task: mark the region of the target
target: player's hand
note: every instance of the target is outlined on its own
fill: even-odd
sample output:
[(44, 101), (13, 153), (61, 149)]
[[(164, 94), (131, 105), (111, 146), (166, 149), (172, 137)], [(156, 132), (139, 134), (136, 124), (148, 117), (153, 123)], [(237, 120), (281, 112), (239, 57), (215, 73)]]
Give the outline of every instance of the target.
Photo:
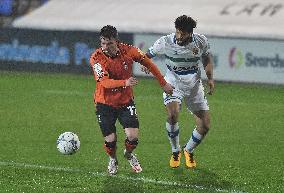
[(162, 87), (165, 93), (169, 95), (172, 95), (173, 93), (173, 91), (174, 87), (170, 84), (168, 83), (166, 84)]
[(145, 66), (141, 66), (141, 71), (145, 73), (146, 74), (150, 74), (150, 70), (146, 67)]
[(132, 77), (130, 77), (130, 78), (126, 80), (125, 86), (136, 86), (134, 85), (138, 84), (138, 80), (136, 78)]
[(208, 80), (207, 84), (208, 86), (208, 90), (207, 94), (212, 95), (214, 91), (215, 87), (215, 84), (213, 79), (209, 79), (211, 80)]

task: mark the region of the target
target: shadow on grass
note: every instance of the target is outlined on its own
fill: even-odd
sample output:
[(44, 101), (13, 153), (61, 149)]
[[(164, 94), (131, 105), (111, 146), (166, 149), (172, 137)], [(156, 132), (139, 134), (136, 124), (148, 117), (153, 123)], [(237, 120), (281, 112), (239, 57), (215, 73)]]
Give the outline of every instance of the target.
[(234, 189), (231, 183), (221, 178), (213, 172), (209, 171), (205, 169), (199, 168), (191, 170), (183, 168), (172, 169), (172, 175), (167, 175), (166, 179), (162, 177), (155, 180), (150, 180), (149, 182), (150, 177), (142, 178), (141, 179), (141, 175), (137, 174), (120, 175), (114, 176), (109, 176), (104, 179), (103, 186), (101, 193), (141, 193), (148, 192), (146, 193), (155, 192), (163, 192), (167, 193), (176, 192), (230, 192)]
[(115, 177), (109, 176), (105, 179), (104, 183), (104, 187), (101, 193), (131, 193), (135, 192), (136, 193), (140, 193), (144, 192), (143, 187), (143, 183), (144, 182), (131, 180), (127, 180), (114, 176)]
[(221, 178), (213, 172), (205, 169), (199, 168), (192, 169), (180, 168), (176, 168), (178, 169), (173, 169), (173, 181), (177, 182), (181, 185), (186, 189), (190, 189), (201, 190), (216, 192), (217, 191), (224, 191), (226, 192), (234, 189), (232, 183)]

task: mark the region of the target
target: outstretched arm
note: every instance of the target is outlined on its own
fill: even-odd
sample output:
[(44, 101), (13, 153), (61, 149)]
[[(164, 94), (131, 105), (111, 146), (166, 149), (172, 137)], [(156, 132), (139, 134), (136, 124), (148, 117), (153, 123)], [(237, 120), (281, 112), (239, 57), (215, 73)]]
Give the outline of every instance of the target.
[(145, 57), (141, 62), (142, 65), (157, 78), (159, 82), (165, 93), (170, 94), (174, 93), (173, 92), (174, 87), (165, 81), (164, 77), (163, 76), (160, 72), (156, 65), (146, 56)]
[(170, 96), (173, 92), (174, 87), (168, 83), (166, 81), (160, 71), (157, 67), (152, 61), (149, 57), (138, 48), (134, 48), (134, 46), (131, 52), (133, 60), (140, 63), (142, 65), (146, 67), (155, 77), (159, 82), (160, 85), (163, 89), (166, 94), (170, 94)]

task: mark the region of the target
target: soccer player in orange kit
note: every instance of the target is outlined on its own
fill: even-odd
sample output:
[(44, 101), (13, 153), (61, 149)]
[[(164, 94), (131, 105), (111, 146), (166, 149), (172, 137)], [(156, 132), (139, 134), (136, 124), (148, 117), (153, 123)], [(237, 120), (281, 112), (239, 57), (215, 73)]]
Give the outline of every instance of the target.
[(134, 62), (138, 62), (149, 69), (151, 73), (155, 76), (165, 93), (172, 94), (173, 88), (170, 84), (166, 82), (162, 75), (156, 66), (143, 52), (136, 47), (119, 42), (117, 29), (110, 25), (105, 25), (100, 32), (100, 36), (101, 48), (97, 49), (91, 56), (90, 61), (94, 74), (94, 77), (97, 83), (94, 98), (97, 118), (105, 141), (104, 146), (106, 152), (109, 156), (108, 173), (111, 175), (116, 175), (118, 168), (118, 163), (116, 155), (116, 145), (117, 139), (115, 123), (117, 119), (123, 127), (126, 135), (125, 143), (124, 156), (129, 162), (133, 170), (137, 173), (141, 172), (142, 168), (136, 156), (132, 153), (138, 144), (138, 133), (139, 123), (136, 111), (132, 87), (138, 83), (137, 79), (132, 76), (132, 66)]

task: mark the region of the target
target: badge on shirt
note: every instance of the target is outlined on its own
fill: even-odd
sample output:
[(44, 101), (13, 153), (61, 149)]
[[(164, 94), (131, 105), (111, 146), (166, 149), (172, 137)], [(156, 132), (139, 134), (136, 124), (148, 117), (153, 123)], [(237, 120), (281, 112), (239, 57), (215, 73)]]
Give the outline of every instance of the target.
[(95, 73), (96, 71), (96, 74), (99, 79), (103, 77), (104, 75), (103, 68), (102, 70), (101, 64), (97, 63), (93, 66)]
[(193, 55), (197, 55), (199, 53), (199, 49), (197, 47), (193, 47), (192, 50)]

